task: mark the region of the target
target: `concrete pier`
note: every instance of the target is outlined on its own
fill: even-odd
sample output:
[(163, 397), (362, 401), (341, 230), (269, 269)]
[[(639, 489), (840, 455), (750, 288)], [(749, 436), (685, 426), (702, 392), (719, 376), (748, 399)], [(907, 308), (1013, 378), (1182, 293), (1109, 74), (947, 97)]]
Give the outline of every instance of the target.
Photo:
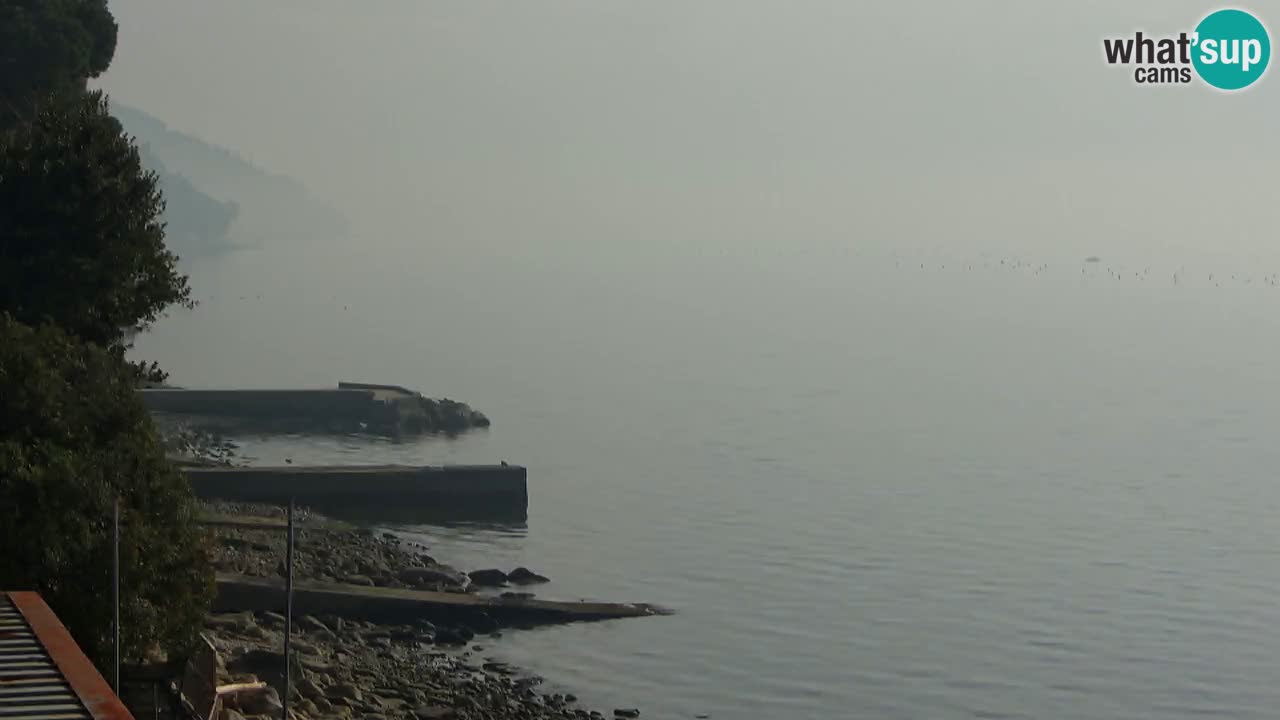
[(527, 513), (527, 469), (521, 466), (504, 465), (403, 466), (396, 465), (364, 466), (204, 467), (189, 467), (185, 471), (197, 496), (216, 499), (280, 503), (293, 496), (300, 502), (320, 508), (330, 508), (343, 505), (396, 507), (401, 510), (419, 509), (428, 515), (483, 519), (487, 518), (523, 520)]
[(369, 389), (144, 389), (139, 391), (145, 405), (151, 411), (217, 418), (236, 418), (278, 423), (303, 422), (316, 425), (333, 424), (335, 428), (350, 427), (355, 428), (362, 424), (378, 431), (397, 427), (400, 422), (397, 403), (393, 398), (380, 397), (376, 391)]
[(430, 400), (401, 386), (342, 382), (335, 388), (295, 389), (214, 389), (146, 388), (138, 391), (146, 407), (151, 411), (204, 419), (207, 424), (236, 428), (290, 432), (366, 432), (392, 435), (423, 432), (459, 432), (472, 427), (487, 427), (488, 419), (460, 402)]
[[(464, 593), (435, 592), (305, 581), (294, 583), (294, 609), (300, 614), (332, 614), (359, 619), (390, 622), (424, 619), (434, 622), (453, 622), (483, 615), (503, 626), (547, 624), (650, 616), (669, 613), (665, 610), (648, 604), (552, 601), (529, 598), (506, 598)], [(281, 580), (220, 573), (217, 577), (217, 597), (214, 604), (214, 612), (261, 611), (278, 612), (282, 605), (284, 586)]]

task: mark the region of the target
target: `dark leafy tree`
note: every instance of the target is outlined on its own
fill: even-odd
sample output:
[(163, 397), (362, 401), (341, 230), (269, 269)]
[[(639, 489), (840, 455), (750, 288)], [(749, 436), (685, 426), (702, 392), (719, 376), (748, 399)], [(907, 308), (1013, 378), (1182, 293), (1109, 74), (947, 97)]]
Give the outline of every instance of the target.
[(138, 660), (154, 644), (170, 652), (181, 652), (193, 640), (212, 595), (212, 577), (204, 541), (194, 523), (194, 503), (188, 482), (167, 460), (152, 423), (135, 392), (133, 374), (112, 351), (80, 342), (53, 326), (32, 329), (0, 313), (0, 549), (0, 588), (39, 590), (76, 639), (103, 668), (110, 653), (111, 520), (113, 497), (122, 499), (122, 654), (125, 661)]
[(106, 96), (96, 92), (48, 104), (29, 122), (0, 137), (0, 310), (31, 326), (52, 322), (81, 339), (105, 346), (121, 346), (129, 334), (151, 325), (170, 305), (191, 306), (187, 277), (177, 272), (177, 257), (165, 246), (164, 203), (155, 173), (143, 170), (137, 148), (109, 112)]
[(113, 58), (117, 39), (117, 26), (104, 0), (0, 0), (0, 127), (13, 124), (32, 115), (36, 106), (47, 96), (84, 90), (86, 79), (96, 77), (106, 70)]

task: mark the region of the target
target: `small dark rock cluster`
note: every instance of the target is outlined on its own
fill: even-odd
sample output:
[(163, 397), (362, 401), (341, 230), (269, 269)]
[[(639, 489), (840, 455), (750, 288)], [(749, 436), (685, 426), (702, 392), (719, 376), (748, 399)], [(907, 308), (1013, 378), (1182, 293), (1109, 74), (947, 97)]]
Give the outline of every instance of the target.
[(549, 578), (535, 573), (524, 567), (518, 567), (509, 573), (504, 572), (498, 569), (486, 569), (473, 571), (467, 574), (473, 585), (481, 587), (501, 587), (508, 584), (525, 585), (550, 582)]

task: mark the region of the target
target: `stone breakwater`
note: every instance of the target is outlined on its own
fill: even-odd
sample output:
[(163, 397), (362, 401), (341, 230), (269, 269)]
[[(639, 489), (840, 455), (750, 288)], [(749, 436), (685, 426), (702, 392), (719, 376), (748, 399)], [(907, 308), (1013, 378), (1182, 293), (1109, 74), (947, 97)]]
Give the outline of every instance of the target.
[[(431, 720), (577, 719), (604, 718), (606, 714), (578, 707), (573, 694), (540, 692), (541, 680), (482, 653), (500, 639), (498, 624), (481, 616), (445, 626), (421, 619), (408, 624), (387, 624), (328, 615), (319, 617), (307, 615), (294, 620), (291, 715), (299, 720), (314, 718)], [(301, 509), (296, 514), (294, 579), (463, 593), (510, 584), (535, 584), (547, 579), (522, 567), (507, 573), (489, 568), (468, 574), (433, 558), (425, 547), (334, 522)], [(269, 691), (227, 696), (221, 720), (281, 717), (284, 616), (275, 612), (213, 614), (206, 621), (206, 635), (216, 651), (218, 684), (268, 682)], [(281, 507), (207, 501), (200, 509), (207, 522), (214, 565), (221, 571), (260, 577), (284, 575), (285, 537)], [(633, 717), (631, 709), (618, 709), (608, 716)]]

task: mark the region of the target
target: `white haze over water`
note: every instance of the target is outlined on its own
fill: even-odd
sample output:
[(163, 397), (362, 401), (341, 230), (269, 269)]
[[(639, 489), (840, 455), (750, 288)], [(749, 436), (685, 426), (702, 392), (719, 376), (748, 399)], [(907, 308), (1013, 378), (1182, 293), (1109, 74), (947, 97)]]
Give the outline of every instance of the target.
[(1233, 97), (1198, 87), (1137, 87), (1126, 71), (1103, 62), (1103, 37), (1185, 30), (1216, 5), (1196, 2), (958, 3), (912, 2), (475, 2), (176, 2), (116, 0), (121, 46), (103, 85), (117, 97), (203, 139), (235, 149), (267, 169), (296, 177), (352, 218), (362, 252), (385, 253), (386, 264), (426, 266), (495, 258), (531, 265), (596, 270), (649, 262), (658, 266), (728, 262), (754, 266), (827, 259), (853, 247), (919, 245), (1057, 257), (1134, 255), (1150, 261), (1219, 252), (1237, 263), (1272, 257), (1277, 210), (1264, 196), (1276, 160), (1277, 85), (1272, 77)]
[(546, 594), (664, 602), (680, 611), (669, 618), (511, 634), (493, 647), (604, 708), (640, 706), (647, 717), (789, 717), (1266, 718), (1280, 702), (1273, 675), (1280, 591), (1274, 355), (1280, 322), (1275, 184), (1280, 77), (1233, 96), (1197, 87), (1141, 87), (1102, 59), (1102, 38), (1185, 30), (1218, 5), (1186, 2), (615, 2), (282, 2), (114, 0), (121, 45), (103, 85), (116, 99), (302, 183), (350, 219), (351, 238), (285, 241), (192, 266), (198, 309), (174, 314), (137, 344), (184, 385), (326, 386), (340, 379), (394, 382), (468, 401), (495, 419), (490, 433), (401, 445), (317, 439), (246, 440), (245, 452), (263, 461), (519, 462), (531, 466), (528, 528), (498, 531), (419, 527), (442, 557), (473, 566), (527, 564), (555, 579)]

